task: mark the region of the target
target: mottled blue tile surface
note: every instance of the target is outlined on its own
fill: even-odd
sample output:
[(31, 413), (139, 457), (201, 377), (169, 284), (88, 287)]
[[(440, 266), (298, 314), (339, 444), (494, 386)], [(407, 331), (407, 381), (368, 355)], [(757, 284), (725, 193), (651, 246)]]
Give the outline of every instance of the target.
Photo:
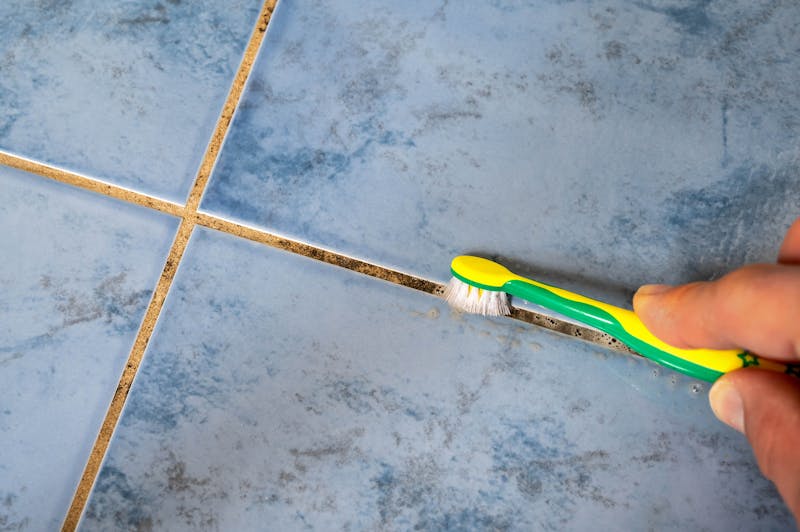
[(438, 298), (200, 228), (190, 242), (81, 522), (82, 530), (412, 530), (610, 530), (786, 529), (791, 519), (770, 483), (761, 477), (744, 438), (715, 420), (708, 409), (703, 384), (660, 371), (648, 361), (606, 351), (529, 326), (453, 313)]
[(127, 0), (120, 2), (72, 1), (68, 2), (11, 0), (0, 3), (0, 149), (182, 203), (195, 175), (261, 7), (261, 0), (215, 0), (185, 1)]
[(202, 206), (203, 210), (437, 280), (446, 280), (451, 256), (467, 252), (503, 257), (509, 266), (623, 303), (632, 289), (644, 282), (673, 282), (712, 276), (747, 261), (773, 260), (781, 236), (800, 209), (800, 165), (797, 160), (800, 119), (800, 4), (793, 2), (737, 0), (641, 1), (572, 1), (376, 2), (372, 0), (281, 0)]
[(0, 530), (58, 530), (68, 507), (155, 286), (178, 223), (172, 218), (7, 168), (0, 169), (0, 339)]

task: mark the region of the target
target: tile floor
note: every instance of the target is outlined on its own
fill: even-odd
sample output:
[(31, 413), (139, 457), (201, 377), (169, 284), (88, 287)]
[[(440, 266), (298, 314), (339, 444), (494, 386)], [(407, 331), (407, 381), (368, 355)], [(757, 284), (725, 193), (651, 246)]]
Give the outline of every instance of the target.
[(468, 251), (502, 259), (517, 269), (624, 305), (643, 282), (679, 282), (716, 276), (747, 261), (772, 261), (783, 231), (800, 211), (800, 5), (776, 0), (407, 2), (306, 0), (250, 1), (25, 2), (14, 0), (0, 5), (0, 250), (0, 437), (0, 530), (401, 530), (792, 529), (794, 523), (769, 482), (762, 478), (744, 439), (714, 420), (705, 400), (706, 385), (658, 368), (645, 360), (509, 319), (489, 319), (453, 313), (436, 294), (453, 255)]

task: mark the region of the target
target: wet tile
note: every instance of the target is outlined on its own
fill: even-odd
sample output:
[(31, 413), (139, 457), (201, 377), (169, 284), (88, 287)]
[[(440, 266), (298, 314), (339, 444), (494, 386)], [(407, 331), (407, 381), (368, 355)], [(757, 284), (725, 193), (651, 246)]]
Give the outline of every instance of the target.
[(183, 203), (196, 172), (263, 2), (259, 0), (193, 1), (127, 0), (123, 2), (100, 3), (89, 0), (65, 2), (11, 0), (0, 5), (0, 149), (143, 192)]
[(788, 2), (590, 2), (507, 1), (475, 2), (284, 0), (279, 6), (201, 208), (209, 212), (439, 281), (446, 280), (451, 257), (466, 252), (500, 257), (521, 271), (623, 303), (638, 284), (710, 277), (746, 261), (773, 260), (783, 232), (800, 209), (797, 196), (785, 192), (800, 187), (797, 139), (800, 132), (800, 37), (800, 4)]
[(132, 345), (177, 228), (177, 220), (11, 169), (0, 168), (0, 248), (3, 258), (0, 262), (0, 442), (0, 530), (58, 530), (64, 517)]
[(136, 529), (205, 530), (370, 530), (719, 529), (790, 528), (790, 517), (770, 484), (760, 476), (744, 438), (712, 418), (701, 383), (660, 371), (646, 360), (612, 353), (532, 327), (453, 313), (437, 298), (201, 228), (193, 235), (81, 522), (81, 530)]

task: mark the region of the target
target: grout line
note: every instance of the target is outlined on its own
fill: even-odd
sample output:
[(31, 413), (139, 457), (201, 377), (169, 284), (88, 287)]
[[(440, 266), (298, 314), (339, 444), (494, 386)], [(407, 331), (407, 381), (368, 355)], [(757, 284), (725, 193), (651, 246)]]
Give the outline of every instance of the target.
[(282, 237), (263, 231), (203, 213), (195, 213), (196, 224), (266, 245), (323, 262), (431, 294), (440, 295), (443, 288), (440, 284), (408, 274), (337, 253), (319, 248), (312, 245)]
[[(145, 314), (121, 377), (87, 461), (62, 526), (62, 532), (76, 530), (113, 435), (152, 334), (198, 218), (196, 214), (204, 190), (248, 78), (250, 74), (276, 4), (277, 0), (265, 0), (255, 28), (252, 33), (216, 125), (184, 207), (175, 205), (182, 219), (165, 264)], [(96, 189), (81, 181), (79, 186), (101, 193), (118, 192), (119, 187)], [(54, 176), (60, 180), (75, 180), (76, 175), (66, 172)], [(152, 208), (162, 210), (166, 205), (154, 203)], [(40, 166), (35, 169), (49, 171), (49, 167)], [(139, 201), (145, 200), (139, 195), (135, 199)], [(113, 196), (122, 199), (128, 198), (120, 196)]]
[(184, 220), (179, 227), (164, 268), (159, 279), (118, 384), (84, 469), (62, 527), (62, 531), (72, 531), (76, 529), (113, 434), (135, 377), (152, 334), (157, 320), (192, 231), (194, 223)]
[(522, 308), (512, 307), (510, 317), (517, 320), (536, 326), (547, 329), (560, 334), (570, 336), (583, 341), (598, 345), (623, 353), (631, 355), (642, 356), (623, 343), (608, 334), (592, 328), (575, 324), (556, 318), (530, 310)]
[(192, 213), (197, 211), (212, 170), (235, 112), (256, 59), (262, 41), (278, 0), (266, 0), (259, 16), (258, 23), (245, 50), (243, 58), (234, 78), (231, 89), (225, 102), (221, 114), (211, 138), (186, 203), (187, 212)]
[[(445, 287), (437, 282), (428, 280), (329, 251), (304, 243), (286, 238), (203, 213), (194, 213), (196, 224), (279, 249), (390, 282), (441, 297)], [(512, 308), (511, 318), (558, 333), (603, 346), (624, 353), (638, 355), (624, 344), (607, 334), (591, 328), (575, 324), (522, 308)]]
[(45, 164), (37, 162), (0, 151), (0, 164), (44, 177), (49, 179), (67, 184), (86, 190), (175, 216), (183, 216), (184, 207), (178, 204), (84, 176)]

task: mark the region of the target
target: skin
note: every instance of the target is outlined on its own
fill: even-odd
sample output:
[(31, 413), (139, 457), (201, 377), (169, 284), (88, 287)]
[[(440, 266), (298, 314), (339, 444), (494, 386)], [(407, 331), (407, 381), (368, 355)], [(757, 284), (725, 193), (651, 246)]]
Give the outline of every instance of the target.
[[(683, 286), (649, 285), (641, 287), (634, 297), (634, 310), (653, 333), (668, 343), (685, 348), (743, 348), (765, 357), (787, 362), (800, 362), (800, 217), (787, 230), (776, 264), (757, 264), (745, 266), (715, 281), (691, 283)], [(719, 419), (747, 436), (764, 476), (774, 482), (785, 502), (800, 523), (800, 378), (753, 368), (746, 368), (726, 374), (715, 383), (709, 394), (712, 409)]]

